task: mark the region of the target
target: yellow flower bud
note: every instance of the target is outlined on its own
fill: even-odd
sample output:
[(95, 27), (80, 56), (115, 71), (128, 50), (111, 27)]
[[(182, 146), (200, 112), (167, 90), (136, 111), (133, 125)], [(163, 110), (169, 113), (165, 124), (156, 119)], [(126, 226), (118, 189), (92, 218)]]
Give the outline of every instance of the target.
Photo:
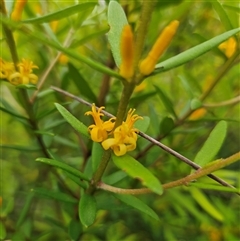
[(139, 66), (140, 73), (144, 75), (148, 75), (151, 73), (152, 73), (159, 58), (169, 45), (172, 39), (176, 32), (179, 25), (179, 21), (175, 20), (174, 20), (166, 27), (164, 29), (153, 46), (149, 53), (147, 57), (142, 61), (141, 62)]
[(200, 108), (196, 110), (189, 116), (189, 120), (196, 120), (200, 119), (206, 115), (207, 111), (206, 109), (202, 107), (203, 108)]
[(24, 7), (27, 2), (27, 0), (16, 0), (15, 5), (13, 11), (11, 15), (11, 19), (15, 21), (17, 21), (21, 20), (21, 18), (22, 12)]
[(219, 45), (219, 49), (223, 51), (228, 58), (229, 58), (235, 53), (237, 48), (237, 44), (236, 41), (234, 37), (229, 38), (227, 41), (226, 41), (222, 43)]
[(133, 34), (130, 25), (125, 25), (122, 32), (120, 44), (121, 60), (122, 61), (120, 67), (120, 75), (127, 79), (131, 78), (133, 76), (134, 72), (133, 66), (134, 58), (134, 45)]

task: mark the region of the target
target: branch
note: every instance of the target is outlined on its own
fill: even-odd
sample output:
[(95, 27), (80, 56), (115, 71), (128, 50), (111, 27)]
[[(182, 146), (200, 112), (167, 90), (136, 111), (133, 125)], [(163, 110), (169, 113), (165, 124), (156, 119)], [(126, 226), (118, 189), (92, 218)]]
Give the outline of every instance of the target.
[[(144, 133), (140, 132), (138, 134), (152, 143), (152, 145), (156, 145), (158, 146), (165, 151), (181, 160), (182, 161), (196, 170), (200, 169), (202, 167), (198, 165), (182, 155), (181, 154), (166, 146), (160, 142), (149, 136)], [(51, 90), (52, 89), (60, 93), (70, 97), (76, 100), (81, 103), (90, 107), (92, 106), (92, 104), (72, 94), (57, 87), (51, 86)], [(220, 178), (212, 174), (208, 174), (207, 176), (224, 186), (234, 188), (234, 187), (226, 182)], [(115, 116), (103, 110), (101, 112), (105, 115), (109, 117), (113, 117)]]
[[(206, 166), (187, 176), (178, 180), (170, 182), (170, 183), (163, 184), (162, 186), (164, 190), (172, 188), (179, 186), (186, 185), (190, 182), (204, 176), (208, 175), (213, 172), (237, 161), (240, 159), (240, 152), (237, 153), (225, 159), (220, 159), (213, 162)], [(152, 193), (152, 190), (148, 189), (149, 188), (131, 189), (126, 189), (114, 187), (106, 184), (102, 182), (99, 182), (97, 186), (98, 189), (100, 189), (111, 192), (121, 194), (126, 194), (135, 195)], [(239, 191), (235, 188), (237, 194), (240, 195)]]

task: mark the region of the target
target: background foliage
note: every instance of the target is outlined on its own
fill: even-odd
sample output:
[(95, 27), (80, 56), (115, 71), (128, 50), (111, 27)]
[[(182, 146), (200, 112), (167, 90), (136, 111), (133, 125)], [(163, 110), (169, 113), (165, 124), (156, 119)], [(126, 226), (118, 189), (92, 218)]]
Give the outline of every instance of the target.
[[(100, 191), (95, 194), (97, 215), (94, 224), (86, 228), (92, 221), (92, 214), (87, 213), (82, 225), (78, 216), (78, 199), (82, 195), (82, 206), (91, 205), (92, 199), (82, 193), (79, 185), (85, 184), (67, 172), (35, 161), (39, 156), (56, 159), (75, 168), (84, 173), (86, 179), (90, 178), (96, 167), (98, 154), (91, 153), (98, 147), (92, 148), (93, 142), (73, 129), (60, 114), (54, 104), (58, 102), (83, 123), (87, 126), (91, 124), (91, 119), (83, 114), (90, 109), (76, 100), (52, 90), (49, 86), (56, 86), (99, 106), (105, 105), (107, 111), (115, 115), (122, 89), (122, 84), (119, 80), (107, 37), (108, 28), (107, 9), (109, 1), (78, 1), (84, 5), (70, 9), (77, 1), (28, 1), (24, 9), (21, 24), (29, 29), (31, 33), (21, 28), (14, 31), (18, 54), (22, 58), (30, 59), (40, 67), (35, 72), (43, 82), (37, 91), (33, 89), (27, 90), (33, 105), (33, 114), (39, 128), (38, 134), (29, 128), (27, 111), (21, 106), (20, 90), (7, 82), (1, 80), (1, 197), (2, 201), (0, 231), (2, 240), (153, 240), (189, 240), (234, 241), (240, 238), (239, 220), (240, 216), (239, 196), (218, 185), (219, 190), (212, 190), (214, 182), (207, 177), (202, 178), (196, 183), (164, 191), (163, 195), (147, 194), (136, 197), (135, 204), (139, 212), (131, 207), (133, 199), (128, 200), (128, 195), (112, 194), (108, 192)], [(239, 57), (225, 73), (219, 76), (229, 58), (216, 46), (203, 55), (179, 67), (151, 76), (136, 88), (129, 105), (137, 109), (139, 115), (150, 117), (150, 125), (146, 132), (150, 136), (160, 139), (164, 144), (192, 160), (197, 159), (197, 155), (214, 127), (223, 119), (228, 125), (225, 139), (220, 150), (213, 158), (226, 158), (239, 151), (240, 143), (239, 113), (240, 109), (238, 102), (228, 105), (218, 105), (239, 95)], [(239, 7), (237, 2), (221, 1), (171, 1), (165, 2), (159, 1), (153, 13), (144, 48), (145, 56), (161, 31), (171, 20), (178, 19), (181, 25), (169, 48), (164, 55), (161, 62), (205, 41), (232, 29), (239, 27)], [(148, 141), (140, 136), (137, 149), (130, 154), (151, 171), (163, 184), (188, 175), (192, 168), (156, 146), (146, 149), (149, 145)], [(106, 183), (123, 188), (140, 188), (142, 183), (129, 177), (111, 161), (102, 179)], [(126, 13), (128, 21), (134, 29), (137, 25), (141, 9), (141, 1), (119, 1)], [(239, 189), (240, 184), (239, 171), (239, 162), (213, 173)], [(1, 57), (8, 61), (12, 61), (5, 38), (1, 35)], [(43, 154), (35, 134), (41, 135), (48, 151), (47, 156)], [(97, 63), (116, 71), (116, 76), (98, 67)], [(6, 1), (8, 13), (12, 11), (13, 1)], [(204, 105), (204, 112), (194, 112), (195, 108)], [(215, 80), (216, 85), (209, 91)], [(216, 141), (221, 138), (217, 134)], [(138, 205), (138, 200), (144, 201)]]

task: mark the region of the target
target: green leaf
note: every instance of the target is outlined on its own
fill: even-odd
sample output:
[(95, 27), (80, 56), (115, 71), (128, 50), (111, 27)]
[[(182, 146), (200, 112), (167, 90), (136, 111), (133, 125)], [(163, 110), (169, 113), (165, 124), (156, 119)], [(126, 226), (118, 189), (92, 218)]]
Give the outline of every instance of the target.
[(120, 46), (120, 42), (122, 31), (124, 26), (128, 24), (128, 22), (125, 13), (123, 9), (119, 3), (115, 1), (111, 1), (108, 8), (108, 21), (110, 28), (110, 30), (108, 34), (108, 38), (111, 48), (116, 65), (119, 67), (121, 63)]
[(227, 133), (227, 122), (225, 121), (220, 121), (215, 127), (210, 134), (208, 138), (201, 149), (197, 154), (194, 160), (194, 162), (200, 165), (200, 166), (204, 166), (211, 161), (212, 161), (220, 149), (222, 145), (224, 140)]
[(200, 44), (183, 52), (156, 65), (155, 68), (163, 68), (158, 71), (156, 69), (156, 73), (158, 73), (172, 69), (184, 64), (202, 55), (220, 44), (232, 36), (236, 34), (240, 31), (240, 28), (237, 28), (226, 32)]
[(160, 195), (164, 192), (163, 191), (161, 184), (157, 178), (146, 168), (139, 162), (132, 157), (126, 154), (127, 155), (122, 156), (118, 156), (112, 155), (112, 158), (115, 165), (119, 168), (126, 172), (131, 177), (139, 179), (142, 183), (142, 184), (150, 189), (154, 192)]
[(86, 126), (70, 113), (69, 111), (59, 104), (55, 103), (55, 105), (58, 110), (64, 118), (75, 130), (89, 138), (90, 138), (90, 135), (89, 135), (87, 126)]
[(65, 172), (66, 176), (78, 185), (84, 189), (85, 189), (89, 186), (84, 182), (82, 182), (79, 178), (74, 175), (70, 174), (72, 173), (66, 172), (66, 174)]
[(79, 204), (79, 215), (81, 223), (86, 227), (88, 227), (94, 223), (96, 215), (97, 209), (96, 205), (96, 201), (94, 197), (94, 196), (84, 193), (81, 197)]
[(33, 188), (35, 189), (31, 189), (31, 192), (46, 198), (55, 199), (59, 201), (71, 203), (78, 203), (78, 200), (67, 194), (57, 191), (48, 190), (44, 188)]
[(233, 6), (225, 4), (222, 4), (223, 7), (236, 12), (239, 13), (240, 13), (240, 5), (239, 7), (237, 6)]
[(27, 119), (27, 117), (23, 116), (18, 113), (17, 113), (14, 111), (4, 108), (6, 107), (1, 107), (0, 105), (0, 110), (13, 116), (24, 119)]
[(1, 148), (14, 149), (14, 150), (23, 151), (33, 152), (37, 152), (41, 150), (41, 148), (37, 147), (24, 146), (14, 145), (9, 145), (4, 144), (0, 145)]
[(198, 204), (210, 215), (214, 218), (218, 220), (219, 221), (223, 221), (223, 216), (212, 204), (204, 194), (203, 192), (196, 188), (191, 188), (190, 191), (193, 197)]
[(73, 219), (72, 219), (69, 224), (68, 227), (68, 233), (72, 241), (79, 240), (80, 238), (80, 236), (82, 232), (82, 225), (78, 222), (80, 221), (77, 221)]
[(30, 89), (37, 90), (38, 89), (36, 85), (30, 84), (20, 84), (16, 86), (16, 88), (23, 89)]
[(134, 123), (134, 128), (136, 128), (140, 131), (142, 132), (146, 132), (149, 126), (150, 122), (150, 118), (147, 116), (143, 116), (143, 119), (141, 119), (137, 120), (135, 124)]
[(100, 143), (94, 142), (93, 141), (92, 152), (92, 169), (94, 174), (97, 169), (101, 161), (101, 158), (104, 152), (104, 150), (101, 145)]
[(111, 185), (112, 185), (120, 181), (128, 175), (124, 172), (120, 170), (118, 171), (117, 171), (107, 176), (104, 176), (103, 178), (103, 182), (108, 184)]
[(81, 94), (86, 97), (94, 103), (96, 103), (97, 99), (91, 88), (89, 86), (87, 82), (76, 68), (70, 63), (68, 63), (69, 73), (70, 78), (73, 80), (76, 86)]
[(147, 205), (139, 199), (134, 196), (130, 195), (113, 194), (114, 198), (115, 197), (124, 203), (146, 214), (158, 221), (159, 221), (159, 218), (157, 214)]
[(154, 86), (156, 90), (158, 95), (162, 101), (165, 107), (169, 112), (171, 114), (177, 119), (177, 116), (173, 107), (173, 104), (169, 97), (157, 86), (155, 84)]
[(17, 221), (16, 226), (18, 227), (22, 224), (24, 220), (27, 216), (29, 209), (32, 203), (32, 201), (34, 194), (30, 192), (30, 194), (29, 192), (26, 198), (26, 200), (24, 200), (24, 205), (22, 209), (21, 210), (20, 215)]
[(211, 3), (213, 7), (217, 13), (226, 30), (230, 30), (234, 28), (233, 27), (229, 19), (227, 14), (222, 6), (222, 5), (219, 1), (215, 0), (214, 0), (212, 1), (211, 2)]
[(190, 186), (191, 186), (202, 189), (211, 190), (226, 192), (239, 193), (240, 193), (240, 189), (228, 187), (223, 186), (215, 184), (203, 183), (196, 182), (192, 182), (187, 185)]
[(0, 223), (0, 238), (1, 240), (5, 240), (5, 238), (7, 234), (5, 226), (3, 222), (1, 220)]
[(172, 118), (171, 117), (167, 117), (167, 116), (163, 118), (160, 124), (160, 133), (163, 135), (168, 134), (174, 127), (174, 122)]
[(54, 21), (59, 20), (63, 18), (66, 18), (81, 11), (85, 11), (89, 8), (91, 8), (96, 5), (96, 3), (86, 2), (88, 3), (83, 3), (71, 6), (64, 9), (47, 15), (40, 17), (24, 20), (23, 23), (38, 24), (40, 24)]
[(37, 159), (36, 160), (36, 161), (44, 163), (61, 169), (74, 175), (79, 178), (84, 180), (89, 181), (88, 177), (75, 168), (72, 167), (62, 162), (56, 160), (45, 158), (39, 158)]

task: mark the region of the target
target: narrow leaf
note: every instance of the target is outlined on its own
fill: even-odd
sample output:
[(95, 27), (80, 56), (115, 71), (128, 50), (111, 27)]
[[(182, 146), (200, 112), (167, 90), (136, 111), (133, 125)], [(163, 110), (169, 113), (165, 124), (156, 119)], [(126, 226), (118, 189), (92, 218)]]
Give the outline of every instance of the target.
[(84, 180), (89, 181), (88, 177), (86, 176), (75, 168), (72, 167), (62, 162), (56, 160), (45, 158), (39, 158), (37, 159), (36, 160), (36, 161), (44, 163), (61, 169), (74, 175), (77, 177), (78, 177)]
[(191, 188), (190, 191), (193, 197), (198, 204), (210, 215), (214, 218), (218, 220), (219, 221), (223, 221), (223, 216), (213, 205), (204, 194), (203, 192), (196, 188)]
[(128, 155), (120, 156), (120, 157), (113, 155), (112, 154), (112, 158), (115, 165), (119, 168), (126, 172), (131, 177), (139, 179), (142, 183), (142, 184), (150, 189), (154, 192), (160, 195), (162, 194), (163, 190), (161, 184), (157, 178), (146, 168), (139, 162), (132, 157)]
[(240, 31), (240, 28), (237, 28), (226, 32), (200, 44), (183, 52), (156, 65), (156, 69), (159, 68), (163, 68), (155, 71), (158, 73), (172, 69), (184, 64), (202, 55), (215, 47)]
[(150, 122), (150, 118), (147, 116), (143, 116), (143, 119), (141, 119), (137, 120), (137, 121), (134, 125), (134, 127), (138, 129), (138, 130), (142, 132), (146, 132), (149, 126)]
[(173, 107), (173, 104), (169, 97), (157, 86), (155, 84), (154, 86), (156, 90), (158, 95), (162, 101), (165, 107), (169, 112), (170, 113), (177, 119), (177, 116)]
[(73, 80), (76, 86), (81, 94), (86, 97), (94, 103), (96, 103), (97, 99), (95, 95), (87, 82), (76, 68), (70, 63), (68, 63), (69, 73), (70, 78)]
[(94, 197), (94, 196), (84, 193), (81, 198), (79, 204), (79, 215), (81, 223), (86, 227), (88, 227), (94, 223), (96, 215), (97, 209), (96, 205), (96, 201)]
[(115, 197), (124, 203), (146, 214), (158, 221), (159, 221), (159, 218), (157, 214), (147, 205), (139, 199), (134, 196), (130, 195), (126, 195), (114, 194), (113, 196)]
[(33, 188), (35, 189), (31, 189), (31, 192), (46, 198), (54, 199), (59, 201), (71, 203), (78, 203), (78, 200), (69, 195), (58, 191), (54, 191), (48, 190), (44, 188)]
[(174, 127), (174, 122), (172, 118), (171, 117), (167, 117), (167, 116), (163, 118), (160, 124), (160, 133), (163, 135), (168, 134)]
[(20, 114), (13, 111), (5, 108), (6, 107), (1, 107), (0, 105), (0, 110), (13, 116), (24, 119), (27, 119), (27, 117), (20, 115)]
[(123, 9), (119, 3), (115, 1), (111, 1), (108, 8), (108, 21), (110, 28), (110, 30), (108, 34), (108, 38), (111, 48), (116, 65), (119, 67), (121, 63), (120, 46), (120, 40), (122, 32), (123, 27), (128, 24), (128, 22), (125, 13)]
[(12, 149), (20, 151), (35, 152), (37, 152), (41, 150), (41, 148), (37, 147), (23, 146), (15, 145), (11, 145), (1, 144), (0, 147), (3, 148)]
[(55, 105), (58, 110), (64, 118), (75, 130), (89, 138), (90, 137), (89, 135), (87, 126), (86, 126), (70, 113), (69, 111), (59, 104), (55, 103)]
[(215, 0), (211, 1), (211, 3), (213, 7), (217, 13), (220, 19), (226, 30), (230, 30), (233, 29), (232, 25), (229, 19), (227, 14), (221, 4), (218, 0)]
[(34, 196), (33, 193), (30, 192), (30, 194), (29, 192), (24, 202), (24, 204), (23, 208), (22, 208), (18, 219), (16, 225), (18, 227), (20, 226), (26, 217), (29, 209), (31, 205), (33, 197)]
[(38, 24), (40, 24), (54, 21), (59, 20), (63, 18), (66, 18), (81, 11), (84, 11), (96, 5), (96, 3), (88, 2), (87, 3), (83, 3), (75, 5), (53, 13), (40, 17), (24, 20), (23, 23)]
[(240, 191), (240, 189), (228, 187), (223, 186), (214, 184), (204, 183), (193, 182), (189, 183), (189, 186), (191, 186), (202, 189), (211, 190), (226, 192), (239, 193)]
[(95, 172), (97, 169), (101, 161), (101, 158), (104, 152), (104, 150), (101, 145), (100, 143), (94, 142), (93, 141), (92, 154), (92, 169), (94, 173), (95, 173)]
[(210, 134), (208, 138), (201, 149), (197, 154), (194, 160), (194, 162), (200, 165), (200, 166), (204, 166), (212, 160), (214, 160), (214, 158), (220, 149), (222, 145), (224, 140), (227, 133), (227, 122), (223, 121), (220, 121), (215, 127)]

